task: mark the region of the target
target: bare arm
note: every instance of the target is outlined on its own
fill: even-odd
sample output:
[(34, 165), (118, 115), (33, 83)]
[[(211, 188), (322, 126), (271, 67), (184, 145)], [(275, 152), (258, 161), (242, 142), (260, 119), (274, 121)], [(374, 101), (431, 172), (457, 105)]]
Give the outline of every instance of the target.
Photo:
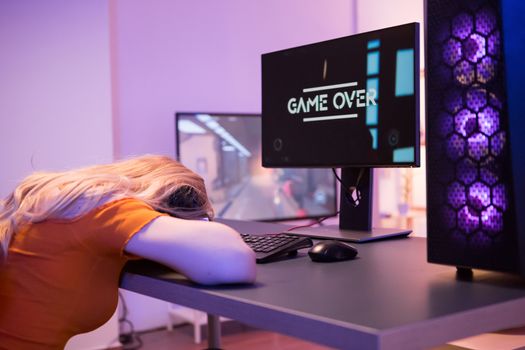
[(195, 282), (202, 284), (243, 283), (251, 283), (255, 281), (255, 254), (242, 240), (237, 232), (228, 226), (219, 223), (194, 220), (185, 220), (164, 216), (155, 219), (130, 239), (125, 248), (126, 252), (164, 264), (180, 272)]

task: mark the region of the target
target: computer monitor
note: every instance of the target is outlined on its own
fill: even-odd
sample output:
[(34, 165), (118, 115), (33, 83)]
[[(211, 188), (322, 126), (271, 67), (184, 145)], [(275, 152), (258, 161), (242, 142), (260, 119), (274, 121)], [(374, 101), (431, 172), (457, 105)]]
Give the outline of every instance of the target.
[(301, 168), (287, 169), (278, 168), (266, 169), (261, 166), (261, 116), (253, 114), (184, 113), (180, 112), (175, 115), (177, 155), (179, 161), (203, 177), (217, 218), (244, 220), (269, 221), (317, 218), (337, 215), (335, 180), (328, 169), (305, 169)]
[(359, 241), (383, 238), (398, 234), (407, 235), (410, 231), (392, 229), (372, 229), (372, 168), (377, 167), (419, 167), (419, 24), (412, 23), (269, 53), (262, 55), (262, 143), (263, 167), (275, 167), (342, 168), (339, 228), (334, 230), (300, 229), (303, 234)]

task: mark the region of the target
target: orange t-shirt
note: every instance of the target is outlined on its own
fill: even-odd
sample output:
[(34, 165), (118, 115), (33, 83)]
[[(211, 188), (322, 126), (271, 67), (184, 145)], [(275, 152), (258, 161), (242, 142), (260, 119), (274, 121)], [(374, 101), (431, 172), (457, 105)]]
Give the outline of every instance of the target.
[(0, 349), (20, 350), (29, 349), (63, 349), (68, 339), (77, 334), (90, 331), (104, 324), (113, 314), (117, 306), (119, 278), (123, 265), (131, 258), (124, 253), (124, 248), (129, 239), (145, 225), (162, 214), (154, 210), (146, 204), (136, 199), (127, 198), (109, 202), (72, 221), (63, 221), (51, 220), (25, 226), (15, 234), (10, 246), (6, 262), (0, 266)]

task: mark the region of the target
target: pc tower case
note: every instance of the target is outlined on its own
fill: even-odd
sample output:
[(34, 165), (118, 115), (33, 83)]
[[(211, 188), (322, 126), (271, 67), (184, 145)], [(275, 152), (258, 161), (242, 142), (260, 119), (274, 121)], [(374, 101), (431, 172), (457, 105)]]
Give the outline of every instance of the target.
[(507, 0), (427, 0), (425, 4), (426, 42), (426, 123), (427, 169), (428, 261), (470, 269), (474, 268), (509, 272), (525, 275), (525, 154), (525, 89), (521, 87), (525, 82), (525, 22), (520, 18), (525, 11), (525, 1)]

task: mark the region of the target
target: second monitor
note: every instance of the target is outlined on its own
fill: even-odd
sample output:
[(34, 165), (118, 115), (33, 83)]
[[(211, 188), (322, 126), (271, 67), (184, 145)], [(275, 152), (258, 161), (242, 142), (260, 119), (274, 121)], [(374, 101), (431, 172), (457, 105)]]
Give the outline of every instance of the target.
[(177, 159), (204, 178), (209, 197), (215, 210), (216, 217), (228, 219), (269, 221), (325, 217), (337, 214), (335, 179), (329, 169), (266, 169), (261, 166), (261, 116), (254, 114), (176, 113)]

